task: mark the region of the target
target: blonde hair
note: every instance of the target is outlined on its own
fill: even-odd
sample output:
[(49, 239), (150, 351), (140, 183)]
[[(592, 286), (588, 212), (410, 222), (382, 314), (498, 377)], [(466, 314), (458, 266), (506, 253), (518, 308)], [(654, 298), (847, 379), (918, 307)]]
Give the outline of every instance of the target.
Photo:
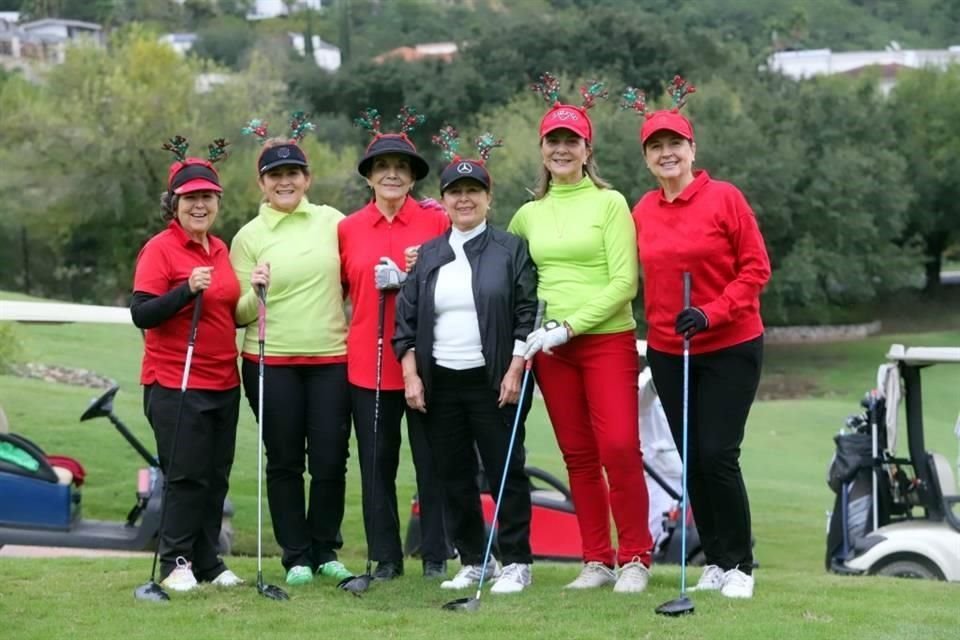
[[(588, 141), (586, 145), (591, 152), (583, 168), (585, 174), (593, 183), (598, 189), (611, 189), (612, 185), (599, 176), (599, 169), (592, 151), (592, 147)], [(534, 190), (534, 196), (535, 200), (539, 200), (545, 197), (549, 192), (552, 182), (552, 176), (546, 166), (541, 163), (538, 173), (538, 177)]]

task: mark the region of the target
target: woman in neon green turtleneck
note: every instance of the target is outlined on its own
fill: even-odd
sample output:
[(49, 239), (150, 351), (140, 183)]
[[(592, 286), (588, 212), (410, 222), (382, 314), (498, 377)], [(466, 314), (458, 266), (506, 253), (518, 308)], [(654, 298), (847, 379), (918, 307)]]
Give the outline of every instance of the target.
[[(653, 542), (648, 527), (648, 496), (643, 472), (638, 433), (638, 363), (631, 303), (637, 292), (638, 270), (635, 229), (625, 198), (598, 177), (592, 146), (592, 127), (585, 108), (555, 103), (540, 124), (542, 166), (536, 199), (520, 208), (508, 229), (527, 240), (539, 275), (538, 297), (547, 302), (548, 323), (528, 337), (526, 358), (534, 358), (534, 370), (565, 462), (581, 535), (584, 566), (579, 576), (566, 587), (576, 589), (597, 588), (613, 584), (616, 592), (641, 592), (647, 587)], [(618, 550), (613, 548), (609, 523), (611, 511), (617, 528)]]

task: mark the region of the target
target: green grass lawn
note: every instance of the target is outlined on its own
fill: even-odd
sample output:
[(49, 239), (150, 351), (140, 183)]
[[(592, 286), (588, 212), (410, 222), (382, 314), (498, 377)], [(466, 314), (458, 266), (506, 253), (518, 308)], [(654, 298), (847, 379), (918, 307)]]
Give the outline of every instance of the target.
[[(175, 597), (170, 607), (133, 604), (132, 589), (146, 579), (150, 568), (144, 559), (0, 559), (0, 616), (4, 638), (136, 638), (157, 636), (220, 638), (331, 635), (341, 638), (478, 638), (501, 637), (540, 638), (832, 638), (868, 635), (872, 638), (960, 638), (960, 585), (832, 576), (823, 571), (826, 512), (833, 502), (824, 477), (832, 451), (832, 437), (872, 383), (889, 343), (960, 345), (960, 331), (941, 331), (918, 334), (884, 335), (853, 343), (767, 348), (765, 378), (795, 398), (758, 401), (751, 416), (742, 460), (751, 497), (757, 543), (757, 597), (751, 602), (731, 602), (713, 594), (694, 594), (698, 614), (688, 619), (666, 620), (653, 615), (653, 606), (675, 595), (680, 577), (675, 567), (658, 566), (648, 592), (634, 597), (608, 593), (567, 593), (559, 588), (578, 571), (573, 565), (543, 563), (536, 565), (534, 587), (517, 597), (486, 596), (479, 614), (458, 616), (440, 611), (439, 605), (452, 596), (420, 578), (417, 563), (408, 564), (408, 577), (391, 584), (376, 585), (366, 597), (356, 600), (322, 581), (292, 591), (293, 601), (281, 605), (259, 598), (251, 588), (222, 593), (209, 588)], [(136, 469), (143, 464), (105, 419), (79, 423), (79, 415), (98, 391), (0, 375), (0, 399), (13, 429), (35, 440), (50, 453), (66, 453), (82, 460), (88, 473), (83, 496), (86, 517), (121, 520), (133, 502)], [(115, 406), (116, 413), (153, 450), (153, 441), (141, 411), (137, 381), (142, 338), (133, 327), (85, 325), (17, 325), (25, 360), (87, 368), (116, 379), (122, 387)], [(237, 552), (228, 563), (241, 575), (251, 579), (255, 573), (256, 427), (244, 404), (231, 492), (236, 508)], [(956, 391), (959, 370), (936, 366), (923, 374), (928, 448), (955, 460), (958, 446), (951, 432), (960, 404)], [(354, 455), (349, 467), (344, 557), (349, 567), (361, 570), (365, 551), (361, 526), (358, 466)], [(539, 401), (528, 422), (529, 463), (562, 475), (562, 461)], [(407, 500), (414, 492), (412, 467), (405, 453), (398, 478), (402, 523), (407, 520)], [(267, 580), (281, 582), (282, 572), (277, 557), (265, 559)], [(270, 554), (277, 552), (268, 525), (265, 538)]]

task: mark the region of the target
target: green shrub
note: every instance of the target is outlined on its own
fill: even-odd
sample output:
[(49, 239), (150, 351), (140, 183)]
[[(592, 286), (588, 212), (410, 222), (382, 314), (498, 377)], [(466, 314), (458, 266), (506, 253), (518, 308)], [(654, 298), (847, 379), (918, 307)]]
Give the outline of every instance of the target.
[(12, 366), (21, 355), (21, 344), (14, 327), (13, 323), (5, 322), (0, 322), (0, 373), (8, 372)]

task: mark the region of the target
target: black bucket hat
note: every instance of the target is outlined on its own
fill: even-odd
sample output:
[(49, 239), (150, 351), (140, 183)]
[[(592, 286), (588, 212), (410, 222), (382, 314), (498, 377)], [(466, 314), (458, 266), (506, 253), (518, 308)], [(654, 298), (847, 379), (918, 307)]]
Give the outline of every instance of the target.
[(399, 134), (380, 134), (369, 144), (363, 157), (358, 164), (357, 170), (362, 176), (367, 177), (371, 170), (374, 158), (390, 154), (399, 154), (409, 158), (415, 180), (420, 181), (429, 174), (429, 165), (418, 153), (415, 146), (404, 133)]

